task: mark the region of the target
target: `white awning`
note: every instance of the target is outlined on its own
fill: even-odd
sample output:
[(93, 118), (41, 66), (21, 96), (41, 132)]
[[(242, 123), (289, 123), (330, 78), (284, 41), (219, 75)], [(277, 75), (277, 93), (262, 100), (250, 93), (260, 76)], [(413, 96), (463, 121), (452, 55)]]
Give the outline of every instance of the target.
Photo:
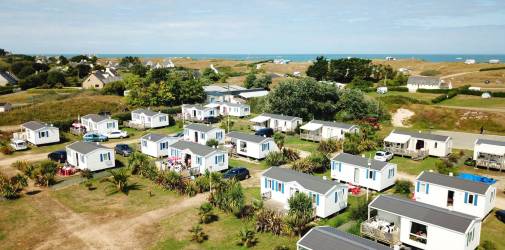
[(238, 95), (244, 98), (247, 99), (249, 98), (260, 97), (268, 95), (269, 91), (263, 90), (262, 91), (246, 92), (241, 93)]
[(322, 124), (312, 123), (308, 123), (304, 125), (299, 128), (303, 130), (314, 131), (321, 128), (322, 126)]
[(215, 108), (220, 106), (220, 104), (218, 103), (210, 103), (206, 105), (205, 106), (205, 107), (210, 108)]
[(255, 117), (249, 120), (252, 122), (255, 123), (262, 123), (270, 119), (270, 117), (262, 116), (261, 115), (256, 117)]
[(396, 143), (400, 143), (404, 144), (404, 143), (408, 142), (411, 137), (412, 136), (401, 134), (391, 133), (391, 134), (387, 136), (384, 140), (384, 141), (389, 142)]
[(478, 152), (487, 154), (496, 155), (505, 155), (505, 147), (496, 145), (485, 144), (481, 144), (478, 148)]

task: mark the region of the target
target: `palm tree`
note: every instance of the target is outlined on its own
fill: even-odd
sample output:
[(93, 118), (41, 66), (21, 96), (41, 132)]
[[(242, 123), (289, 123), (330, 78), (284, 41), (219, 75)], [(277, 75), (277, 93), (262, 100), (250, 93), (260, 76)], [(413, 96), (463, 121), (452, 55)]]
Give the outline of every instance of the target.
[(128, 180), (130, 176), (126, 168), (121, 168), (119, 169), (107, 171), (112, 175), (102, 180), (104, 182), (109, 182), (109, 188), (110, 188), (116, 191), (111, 192), (113, 193), (118, 192), (122, 192), (126, 194), (127, 194), (128, 190)]
[(282, 149), (284, 145), (285, 139), (285, 135), (281, 133), (278, 132), (273, 135), (274, 142), (277, 144), (278, 148), (282, 150)]
[(296, 193), (292, 197), (288, 199), (289, 209), (288, 215), (286, 218), (286, 223), (294, 233), (297, 233), (300, 237), (307, 227), (307, 226), (312, 220), (314, 211), (312, 201), (310, 197), (303, 193)]
[(248, 248), (254, 246), (257, 242), (257, 237), (255, 236), (255, 232), (251, 230), (246, 228), (242, 228), (239, 232), (238, 236), (239, 238), (238, 245), (243, 246)]
[(0, 195), (6, 198), (7, 199), (15, 199), (19, 197), (22, 190), (22, 189), (28, 185), (26, 176), (19, 174), (10, 178), (10, 179), (0, 173)]
[(156, 170), (149, 158), (146, 155), (139, 152), (134, 152), (129, 156), (128, 161), (128, 168), (131, 169), (131, 173), (135, 175), (139, 175), (150, 179), (154, 178), (156, 175)]
[(202, 243), (203, 241), (207, 240), (208, 237), (203, 230), (203, 229), (200, 224), (198, 224), (194, 226), (188, 231), (191, 233), (191, 241), (194, 241), (198, 243)]
[(199, 212), (198, 213), (200, 217), (200, 223), (208, 224), (209, 223), (213, 220), (215, 216), (213, 213), (213, 208), (211, 204), (207, 202), (207, 203), (202, 204), (199, 208)]

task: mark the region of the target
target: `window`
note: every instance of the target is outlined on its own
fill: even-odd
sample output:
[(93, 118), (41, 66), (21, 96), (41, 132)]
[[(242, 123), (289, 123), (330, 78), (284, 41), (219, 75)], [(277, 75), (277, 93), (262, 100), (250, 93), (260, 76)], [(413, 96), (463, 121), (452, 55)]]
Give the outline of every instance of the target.
[(162, 142), (164, 143), (160, 143), (160, 150), (163, 150), (168, 148), (168, 142)]
[(272, 186), (272, 180), (268, 180), (268, 188), (270, 188), (271, 190)]
[(167, 116), (160, 116), (159, 119), (160, 122), (165, 122), (167, 120)]
[(202, 163), (202, 157), (196, 157), (196, 161), (197, 165), (201, 165)]
[(217, 140), (221, 140), (223, 138), (223, 134), (222, 131), (216, 133), (216, 138)]
[(49, 135), (48, 131), (41, 131), (43, 132), (39, 132), (39, 138), (41, 138), (48, 137), (48, 133)]
[(281, 191), (282, 189), (282, 183), (278, 182), (277, 184), (278, 188), (277, 190)]
[(108, 130), (110, 128), (115, 128), (115, 123), (113, 122), (108, 122), (107, 125)]
[(424, 193), (429, 194), (429, 184), (425, 183), (417, 182), (417, 188), (416, 188), (418, 193), (421, 192), (426, 192)]
[(146, 140), (142, 140), (142, 145), (143, 147), (147, 147), (147, 141)]
[(390, 178), (394, 177), (395, 173), (395, 169), (393, 168), (391, 169), (389, 169), (388, 172), (388, 178)]
[(149, 116), (147, 119), (148, 122), (151, 122), (151, 118)]
[(338, 201), (338, 192), (335, 192), (334, 195), (335, 195), (334, 200), (335, 203), (339, 202)]
[(100, 160), (101, 162), (105, 161), (109, 161), (111, 160), (110, 155), (110, 153), (102, 153), (104, 154), (100, 154)]
[(435, 141), (434, 148), (437, 148), (438, 147), (438, 143), (436, 142)]
[(262, 151), (264, 151), (269, 150), (269, 146), (270, 144), (269, 143), (265, 143), (261, 145), (262, 147)]
[(427, 229), (426, 225), (424, 225), (414, 222), (412, 222), (411, 225), (410, 235), (409, 239), (420, 243), (426, 244), (427, 242)]
[(224, 163), (225, 156), (223, 154), (215, 156), (215, 164), (219, 164)]
[(80, 157), (80, 161), (83, 163), (85, 163), (85, 159), (84, 155), (81, 154)]
[(177, 150), (175, 149), (171, 149), (171, 156), (177, 156), (178, 154), (177, 155)]
[(475, 232), (474, 233), (475, 229), (476, 228), (472, 228), (472, 230), (467, 233), (466, 238), (467, 239), (466, 246), (470, 246), (468, 245), (474, 240)]
[(205, 134), (204, 133), (200, 133), (200, 135), (201, 139), (205, 139)]

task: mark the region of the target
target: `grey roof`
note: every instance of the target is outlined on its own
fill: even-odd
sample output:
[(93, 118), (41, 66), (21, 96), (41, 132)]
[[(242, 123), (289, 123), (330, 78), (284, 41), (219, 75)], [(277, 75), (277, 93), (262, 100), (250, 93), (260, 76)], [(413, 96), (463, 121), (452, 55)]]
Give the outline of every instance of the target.
[(95, 71), (97, 72), (93, 72), (92, 74), (99, 79), (102, 83), (106, 84), (108, 83), (122, 80), (122, 77), (118, 76), (114, 76), (102, 71)]
[(291, 121), (295, 119), (301, 119), (301, 118), (293, 116), (281, 115), (269, 113), (264, 113), (260, 115), (263, 116), (268, 117), (276, 119), (281, 120)]
[(346, 129), (352, 129), (350, 128), (357, 126), (355, 125), (340, 122), (328, 121), (316, 120), (312, 120), (311, 123), (322, 124), (322, 125), (332, 127)]
[[(333, 160), (355, 165), (363, 167), (368, 167), (368, 163), (369, 159), (359, 156), (346, 153), (340, 153), (331, 160)], [(371, 163), (370, 168), (376, 170), (380, 171), (385, 167), (389, 164), (388, 163), (371, 159), (370, 161)]]
[(437, 141), (441, 141), (444, 142), (451, 137), (447, 136), (439, 135), (435, 134), (418, 132), (414, 132), (403, 130), (401, 130), (395, 129), (392, 133), (407, 135), (414, 137), (419, 138)]
[(231, 132), (230, 132), (226, 135), (227, 137), (242, 140), (250, 142), (259, 143), (271, 138), (259, 136), (251, 134), (242, 133), (242, 132), (233, 131)]
[(44, 123), (36, 121), (31, 121), (29, 122), (28, 122), (21, 124), (21, 126), (30, 130), (38, 130), (42, 128), (48, 127), (52, 127)]
[(150, 134), (147, 134), (143, 136), (142, 135), (142, 140), (143, 139), (155, 142), (159, 141), (169, 136), (165, 135), (152, 133), (148, 133)]
[(143, 114), (147, 115), (148, 116), (154, 116), (158, 114), (163, 114), (165, 113), (156, 112), (149, 109), (139, 109), (132, 111), (132, 113)]
[(89, 119), (94, 122), (99, 122), (109, 119), (109, 117), (107, 116), (103, 116), (95, 114), (89, 114), (84, 116), (81, 118), (88, 119)]
[(306, 189), (322, 194), (324, 194), (336, 186), (341, 184), (333, 181), (327, 180), (322, 179), (322, 177), (318, 177), (310, 174), (307, 174), (290, 169), (277, 167), (271, 167), (263, 173), (263, 176), (281, 181), (286, 182), (296, 181)]
[(80, 153), (85, 154), (89, 153), (97, 149), (111, 149), (109, 148), (93, 142), (85, 142), (77, 141), (79, 142), (75, 142), (67, 146), (69, 148)]
[(223, 103), (219, 103), (225, 105), (232, 107), (249, 107), (249, 105), (245, 104), (237, 103), (225, 102), (221, 102)]
[(439, 86), (441, 85), (441, 81), (439, 77), (427, 76), (410, 76), (408, 80), (407, 84), (416, 85), (428, 85)]
[(501, 146), (505, 146), (505, 142), (504, 141), (500, 141), (487, 139), (478, 139), (476, 142), (476, 144), (485, 144)]
[(370, 203), (369, 207), (396, 214), (401, 216), (420, 221), (458, 232), (461, 233), (465, 233), (474, 220), (477, 220), (478, 218), (458, 212), (452, 211), (431, 205), (392, 195), (380, 195)]
[(216, 127), (214, 127), (206, 125), (194, 123), (191, 123), (185, 126), (185, 128), (186, 128), (206, 133), (214, 129), (216, 129)]
[(188, 141), (184, 141), (180, 140), (171, 145), (171, 147), (181, 150), (189, 149), (192, 152), (196, 154), (202, 156), (206, 156), (218, 150), (211, 147)]
[(425, 171), (416, 179), (421, 181), (439, 185), (461, 190), (479, 194), (484, 195), (488, 189), (492, 185), (486, 183), (462, 179), (456, 177)]
[(333, 227), (327, 226), (319, 226), (313, 228), (305, 235), (299, 240), (298, 245), (303, 246), (310, 249), (317, 250), (390, 250), (392, 249), (386, 246), (364, 238), (348, 233), (339, 230)]
[(195, 108), (199, 110), (202, 110), (209, 109), (201, 104), (183, 104), (182, 106), (185, 108)]
[(5, 79), (9, 84), (14, 84), (18, 82), (18, 79), (11, 73), (7, 71), (0, 70), (0, 77)]

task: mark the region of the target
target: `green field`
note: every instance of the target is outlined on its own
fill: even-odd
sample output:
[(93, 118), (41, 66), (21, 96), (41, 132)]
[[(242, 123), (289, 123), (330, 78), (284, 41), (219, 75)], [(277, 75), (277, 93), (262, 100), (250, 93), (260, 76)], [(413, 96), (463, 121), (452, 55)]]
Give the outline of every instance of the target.
[(451, 99), (446, 100), (440, 103), (440, 105), (451, 106), (466, 107), (489, 108), (501, 108), (505, 109), (505, 98), (497, 98), (483, 99), (479, 96), (478, 96), (459, 95)]
[(366, 95), (376, 98), (384, 97), (389, 96), (403, 96), (413, 98), (418, 100), (425, 101), (429, 103), (432, 99), (440, 95), (441, 94), (426, 93), (422, 93), (418, 92), (414, 93), (405, 92), (391, 91), (390, 91), (385, 94), (379, 94), (375, 92), (366, 93), (368, 94)]

